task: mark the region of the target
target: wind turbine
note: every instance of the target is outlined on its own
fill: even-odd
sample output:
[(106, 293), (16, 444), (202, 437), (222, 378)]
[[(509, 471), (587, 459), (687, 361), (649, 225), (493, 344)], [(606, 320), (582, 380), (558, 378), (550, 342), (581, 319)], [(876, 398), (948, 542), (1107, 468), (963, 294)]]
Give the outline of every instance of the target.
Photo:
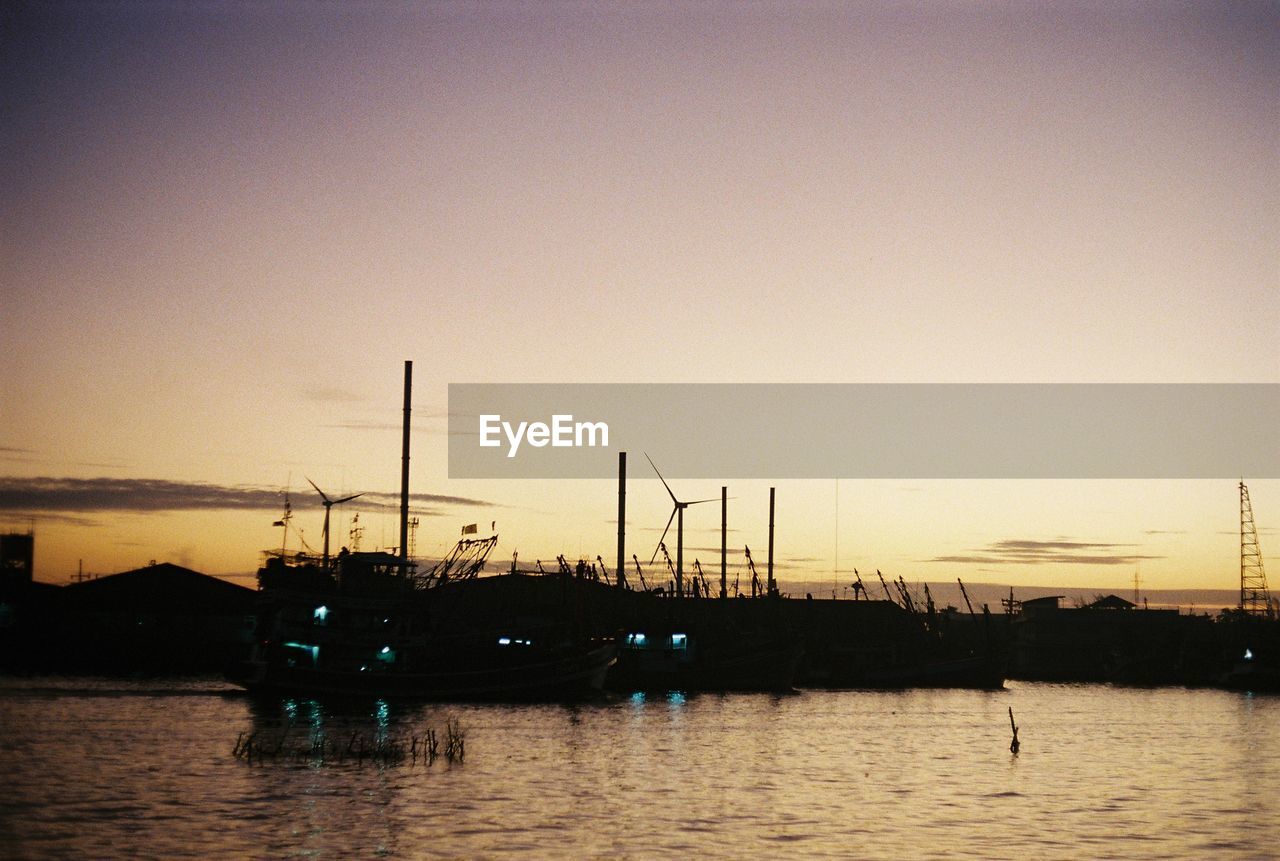
[(323, 563), (326, 570), (329, 565), (329, 543), (330, 511), (332, 507), (352, 500), (364, 494), (358, 493), (336, 500), (330, 500), (327, 496), (314, 482), (307, 478), (307, 480), (321, 497), (325, 510), (323, 529)]
[(716, 501), (720, 498), (715, 498), (683, 502), (677, 498), (651, 459), (646, 453), (646, 457), (671, 497), (674, 505), (672, 513), (651, 559), (651, 564), (656, 558), (657, 552), (662, 546), (663, 542), (673, 519), (677, 522), (676, 591), (678, 597), (683, 596), (682, 567), (683, 553), (683, 515), (686, 508), (694, 504)]

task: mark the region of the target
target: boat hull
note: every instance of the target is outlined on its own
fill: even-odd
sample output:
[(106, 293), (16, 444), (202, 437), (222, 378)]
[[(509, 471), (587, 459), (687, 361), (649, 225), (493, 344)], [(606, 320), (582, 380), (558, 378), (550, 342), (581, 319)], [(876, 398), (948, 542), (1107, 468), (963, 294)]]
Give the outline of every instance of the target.
[(1222, 686), (1228, 689), (1257, 693), (1273, 693), (1280, 692), (1280, 667), (1264, 664), (1252, 660), (1238, 662), (1222, 680)]
[(812, 686), (839, 688), (899, 689), (922, 688), (1002, 689), (1004, 685), (1005, 675), (1002, 663), (984, 656), (970, 656), (960, 658), (936, 660), (923, 660), (875, 665), (842, 665), (837, 663), (824, 675), (808, 679), (807, 683)]
[(449, 669), (423, 672), (352, 671), (289, 665), (261, 660), (249, 661), (233, 681), (254, 693), (309, 695), (360, 695), (431, 700), (526, 700), (570, 698), (589, 695), (601, 689), (609, 669), (617, 659), (614, 643), (597, 643), (593, 647), (556, 649), (536, 654), (495, 655), (491, 653), (440, 656), (439, 665)]
[(1003, 688), (1005, 678), (1003, 668), (996, 663), (983, 657), (968, 657), (959, 659), (928, 661), (896, 667), (889, 667), (867, 673), (862, 680), (863, 686), (878, 688), (944, 688), (999, 689)]
[(692, 657), (683, 652), (670, 649), (620, 649), (617, 665), (612, 670), (607, 681), (609, 688), (618, 691), (738, 691), (783, 692), (792, 690), (803, 648), (797, 642), (705, 649)]

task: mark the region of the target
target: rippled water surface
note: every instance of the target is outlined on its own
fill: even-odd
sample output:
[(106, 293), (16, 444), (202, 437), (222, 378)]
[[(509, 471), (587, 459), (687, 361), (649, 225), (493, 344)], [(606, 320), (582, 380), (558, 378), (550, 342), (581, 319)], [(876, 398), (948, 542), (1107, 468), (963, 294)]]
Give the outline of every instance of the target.
[[(252, 857), (363, 858), (641, 857), (900, 858), (1280, 858), (1280, 698), (1221, 692), (1011, 683), (1003, 692), (804, 692), (790, 696), (716, 695), (623, 698), (586, 705), (413, 705), (284, 701), (258, 703), (215, 681), (126, 683), (100, 680), (0, 679), (0, 856), (14, 858)], [(362, 734), (407, 738), (455, 719), (467, 733), (465, 762), (384, 764), (309, 758), (247, 763), (231, 754), (241, 732), (276, 738), (292, 716), (299, 746), (317, 728), (334, 738)], [(1021, 752), (1009, 753), (1008, 707), (1020, 725)]]

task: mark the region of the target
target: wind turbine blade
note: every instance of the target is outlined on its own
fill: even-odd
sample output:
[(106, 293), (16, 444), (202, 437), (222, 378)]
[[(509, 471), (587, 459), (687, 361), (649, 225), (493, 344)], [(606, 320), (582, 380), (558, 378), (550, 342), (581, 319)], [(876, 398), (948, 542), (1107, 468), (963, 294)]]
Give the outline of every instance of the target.
[(666, 535), (679, 509), (678, 504), (677, 507), (673, 509), (671, 516), (664, 530), (652, 557), (651, 558), (651, 565), (655, 559), (656, 560), (657, 553), (662, 546)]
[(660, 472), (649, 456), (645, 452), (645, 456), (655, 471), (665, 488), (666, 488), (674, 503), (678, 506), (680, 503), (669, 486), (665, 481)]
[(336, 505), (347, 502), (356, 498), (363, 495), (363, 492), (338, 499), (331, 504)]
[(682, 503), (686, 507), (690, 505), (703, 503), (720, 501), (721, 497), (719, 497), (705, 499), (692, 501), (693, 502)]
[(326, 504), (332, 504), (326, 495), (314, 482), (308, 478), (306, 479), (321, 497)]

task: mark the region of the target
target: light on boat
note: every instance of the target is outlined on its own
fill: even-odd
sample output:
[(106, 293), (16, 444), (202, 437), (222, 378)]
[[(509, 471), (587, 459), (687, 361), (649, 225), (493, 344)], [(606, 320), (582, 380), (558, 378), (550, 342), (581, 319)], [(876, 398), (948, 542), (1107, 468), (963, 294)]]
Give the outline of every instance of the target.
[(381, 650), (381, 654), (387, 654), (391, 651), (389, 646), (384, 646)]
[(325, 604), (315, 608), (313, 615), (314, 621), (318, 624), (323, 624), (327, 617), (329, 610)]
[(289, 641), (282, 644), (286, 649), (295, 649), (304, 651), (309, 654), (313, 667), (318, 661), (318, 657), (320, 649), (318, 645), (308, 644), (297, 642)]
[(671, 636), (672, 649), (684, 649), (687, 645), (687, 634), (679, 633)]
[(1244, 660), (1248, 661), (1253, 659), (1253, 654), (1251, 649), (1246, 648), (1244, 655)]
[(501, 637), (497, 640), (499, 645), (508, 645), (511, 643), (511, 639), (508, 637)]

